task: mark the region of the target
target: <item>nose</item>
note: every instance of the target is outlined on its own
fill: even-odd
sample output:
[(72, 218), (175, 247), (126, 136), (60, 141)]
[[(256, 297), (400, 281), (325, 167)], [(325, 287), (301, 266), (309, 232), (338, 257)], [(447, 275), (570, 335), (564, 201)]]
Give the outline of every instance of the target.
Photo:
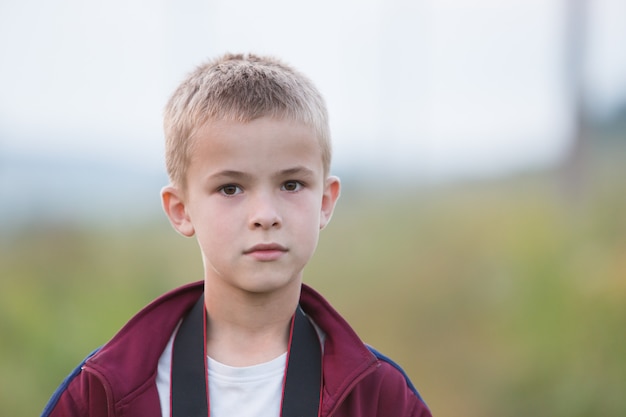
[(278, 228), (282, 225), (282, 220), (280, 216), (276, 199), (271, 193), (260, 193), (252, 199), (251, 203), (250, 229), (265, 229)]

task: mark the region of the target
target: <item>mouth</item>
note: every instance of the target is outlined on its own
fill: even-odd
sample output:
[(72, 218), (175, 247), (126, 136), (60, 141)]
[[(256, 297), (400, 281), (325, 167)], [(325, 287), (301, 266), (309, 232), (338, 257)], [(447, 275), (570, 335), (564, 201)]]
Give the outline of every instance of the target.
[(274, 243), (264, 243), (255, 245), (244, 251), (244, 255), (248, 255), (255, 259), (259, 261), (271, 261), (276, 260), (286, 253), (288, 250), (287, 248), (281, 245)]
[(275, 243), (265, 243), (261, 244), (258, 244), (244, 251), (244, 254), (247, 254), (255, 252), (271, 251), (275, 251), (286, 252), (287, 250), (288, 249), (283, 246)]

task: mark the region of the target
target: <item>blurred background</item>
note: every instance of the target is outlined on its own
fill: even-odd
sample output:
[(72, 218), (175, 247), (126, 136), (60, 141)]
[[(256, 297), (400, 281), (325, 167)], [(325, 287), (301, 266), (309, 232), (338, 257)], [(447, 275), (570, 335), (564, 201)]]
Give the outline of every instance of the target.
[(305, 275), (305, 281), (322, 291), (367, 342), (402, 364), (436, 416), (626, 416), (626, 49), (625, 0), (323, 0), (301, 4), (285, 0), (248, 1), (4, 0), (0, 3), (0, 381), (0, 416), (38, 415), (56, 386), (89, 351), (107, 341), (131, 315), (156, 296), (180, 284), (201, 279), (201, 262), (195, 243), (174, 233), (160, 209), (159, 190), (167, 181), (163, 166), (162, 109), (171, 91), (193, 67), (218, 53), (248, 51), (277, 55), (309, 75), (327, 98), (334, 140), (334, 171), (344, 180), (343, 194), (332, 224), (323, 232), (319, 249)]

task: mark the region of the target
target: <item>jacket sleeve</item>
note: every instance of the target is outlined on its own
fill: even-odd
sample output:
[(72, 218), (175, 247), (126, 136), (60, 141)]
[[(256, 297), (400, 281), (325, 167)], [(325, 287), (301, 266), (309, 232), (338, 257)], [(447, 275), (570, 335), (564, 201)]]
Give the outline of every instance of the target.
[(83, 370), (83, 364), (96, 352), (93, 352), (76, 368), (65, 379), (53, 394), (43, 411), (40, 417), (109, 417), (108, 404), (106, 390), (97, 378)]

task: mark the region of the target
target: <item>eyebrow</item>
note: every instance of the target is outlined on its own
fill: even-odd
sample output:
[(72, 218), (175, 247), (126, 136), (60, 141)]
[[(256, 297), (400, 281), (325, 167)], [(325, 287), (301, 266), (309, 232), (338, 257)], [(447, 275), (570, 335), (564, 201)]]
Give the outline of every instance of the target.
[[(245, 172), (233, 170), (223, 170), (213, 174), (208, 178), (231, 178), (236, 179), (247, 180), (252, 179), (253, 175)], [(311, 176), (315, 175), (314, 171), (306, 167), (302, 166), (295, 166), (297, 167), (288, 168), (280, 171), (274, 176), (279, 177), (286, 177), (294, 175)]]
[(252, 175), (240, 171), (230, 170), (223, 170), (210, 175), (209, 178), (225, 178), (244, 179), (248, 179), (252, 177)]
[(303, 175), (304, 176), (314, 176), (314, 171), (310, 169), (303, 166), (297, 166), (295, 167), (286, 169), (279, 172), (278, 176)]

